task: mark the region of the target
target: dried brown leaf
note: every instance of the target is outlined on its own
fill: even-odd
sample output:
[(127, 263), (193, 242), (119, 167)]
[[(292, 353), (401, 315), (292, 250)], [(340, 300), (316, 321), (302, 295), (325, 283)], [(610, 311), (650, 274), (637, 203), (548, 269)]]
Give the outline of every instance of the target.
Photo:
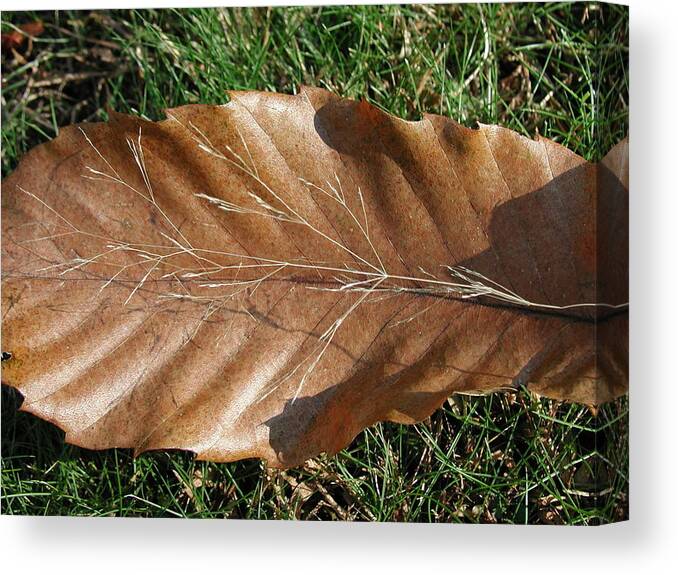
[(627, 142), (622, 142), (599, 164), (592, 164), (548, 139), (533, 141), (494, 125), (471, 130), (438, 115), (407, 123), (365, 103), (343, 100), (323, 90), (304, 88), (298, 96), (234, 91), (227, 106), (187, 106), (169, 111), (167, 121), (153, 123), (115, 113), (109, 122), (65, 128), (57, 139), (32, 151), (4, 183), (2, 201), (3, 349), (13, 354), (3, 365), (3, 381), (25, 395), (22, 408), (62, 427), (69, 442), (90, 448), (187, 449), (202, 459), (225, 461), (258, 456), (277, 466), (294, 466), (321, 452), (337, 452), (365, 427), (382, 420), (412, 423), (425, 418), (454, 392), (483, 393), (525, 385), (539, 395), (596, 405), (627, 391), (627, 296), (628, 190)]
[(3, 50), (17, 50), (22, 46), (27, 38), (33, 38), (41, 35), (44, 31), (44, 26), (42, 22), (37, 21), (22, 24), (10, 32), (0, 34), (0, 43)]

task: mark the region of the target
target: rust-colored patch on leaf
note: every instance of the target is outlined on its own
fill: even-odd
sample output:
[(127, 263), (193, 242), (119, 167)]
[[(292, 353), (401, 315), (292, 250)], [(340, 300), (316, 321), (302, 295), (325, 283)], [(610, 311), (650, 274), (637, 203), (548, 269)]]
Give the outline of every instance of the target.
[(320, 89), (304, 88), (298, 96), (235, 91), (225, 106), (188, 106), (168, 111), (168, 119), (157, 124), (114, 113), (109, 123), (68, 127), (56, 140), (32, 150), (2, 186), (3, 350), (15, 354), (3, 364), (3, 380), (25, 396), (23, 408), (64, 428), (67, 441), (90, 448), (187, 449), (203, 459), (223, 461), (259, 456), (275, 466), (294, 466), (323, 451), (337, 452), (365, 427), (382, 420), (414, 422), (425, 418), (455, 392), (490, 392), (525, 385), (539, 395), (597, 405), (626, 392), (628, 383), (628, 142), (621, 142), (600, 164), (590, 164), (553, 141), (529, 139), (493, 125), (471, 130), (438, 115), (407, 123), (367, 104), (344, 100)]

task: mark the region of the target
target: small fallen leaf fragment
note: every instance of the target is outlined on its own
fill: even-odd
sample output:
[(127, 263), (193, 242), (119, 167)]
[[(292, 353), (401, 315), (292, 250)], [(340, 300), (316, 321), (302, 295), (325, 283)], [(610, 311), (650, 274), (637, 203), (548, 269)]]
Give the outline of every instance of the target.
[(1, 45), (3, 50), (16, 50), (20, 48), (27, 38), (40, 36), (44, 31), (44, 26), (42, 22), (38, 21), (34, 21), (20, 25), (17, 30), (1, 34), (0, 39)]

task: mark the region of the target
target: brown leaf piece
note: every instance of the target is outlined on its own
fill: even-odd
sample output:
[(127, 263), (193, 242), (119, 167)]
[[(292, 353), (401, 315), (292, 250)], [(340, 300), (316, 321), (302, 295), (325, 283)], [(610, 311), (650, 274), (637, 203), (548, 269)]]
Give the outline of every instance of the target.
[(412, 423), (429, 416), (452, 392), (480, 393), (526, 386), (538, 394), (595, 405), (625, 393), (627, 386), (627, 294), (628, 192), (627, 143), (622, 141), (600, 164), (591, 164), (549, 139), (533, 141), (496, 125), (470, 129), (437, 115), (408, 123), (367, 104), (345, 100), (319, 89), (304, 88), (299, 95), (234, 91), (224, 106), (191, 105), (169, 111), (167, 120), (156, 123), (114, 113), (109, 122), (65, 128), (56, 140), (32, 150), (2, 186), (3, 350), (12, 354), (3, 364), (3, 381), (24, 394), (23, 409), (61, 426), (68, 442), (89, 448), (186, 449), (203, 459), (226, 461), (258, 456), (274, 466), (294, 466), (321, 452), (337, 452), (365, 427), (383, 420)]
[(0, 43), (3, 50), (17, 50), (22, 46), (27, 38), (33, 38), (41, 35), (44, 31), (44, 26), (42, 22), (38, 21), (21, 24), (17, 29), (0, 35)]

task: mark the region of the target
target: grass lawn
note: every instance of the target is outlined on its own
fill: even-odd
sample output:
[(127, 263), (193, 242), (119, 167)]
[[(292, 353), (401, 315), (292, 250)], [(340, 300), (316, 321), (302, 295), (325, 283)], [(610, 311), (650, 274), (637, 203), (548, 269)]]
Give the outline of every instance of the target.
[[(590, 160), (598, 160), (628, 132), (628, 8), (618, 6), (550, 4), (327, 7), (276, 9), (214, 9), (30, 13), (2, 13), (2, 32), (39, 17), (45, 24), (44, 33), (14, 51), (2, 51), (2, 175), (11, 173), (26, 150), (57, 135), (59, 127), (73, 122), (106, 120), (108, 108), (160, 120), (166, 108), (188, 103), (225, 103), (227, 88), (295, 92), (301, 83), (323, 87), (343, 96), (367, 99), (396, 115), (416, 120), (423, 111), (443, 114), (471, 127), (477, 122), (500, 124), (532, 137), (537, 133), (554, 139)], [(586, 407), (537, 398), (525, 391), (480, 397), (456, 396), (430, 418), (415, 427), (384, 423), (364, 431), (338, 456), (312, 459), (304, 467), (286, 471), (268, 470), (259, 460), (222, 464), (196, 462), (188, 452), (158, 452), (133, 459), (129, 450), (88, 451), (64, 444), (62, 432), (53, 426), (17, 410), (22, 398), (12, 390), (2, 387), (2, 510), (3, 514), (332, 519), (403, 521), (598, 524), (628, 517), (628, 398), (602, 406), (595, 414)]]

